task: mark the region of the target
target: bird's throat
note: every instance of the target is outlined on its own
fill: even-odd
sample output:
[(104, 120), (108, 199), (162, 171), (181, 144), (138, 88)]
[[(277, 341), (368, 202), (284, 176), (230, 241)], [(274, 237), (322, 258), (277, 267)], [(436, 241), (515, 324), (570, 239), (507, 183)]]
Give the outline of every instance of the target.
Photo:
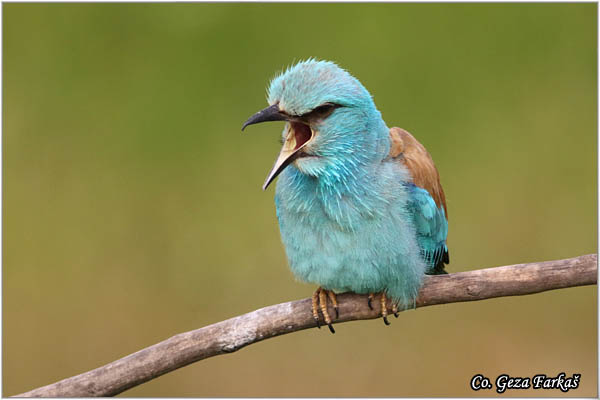
[(268, 186), (285, 168), (302, 154), (303, 154), (303, 148), (310, 143), (314, 136), (314, 133), (309, 125), (299, 122), (291, 121), (288, 126), (288, 131), (281, 150), (263, 186), (264, 191)]
[(312, 139), (313, 135), (311, 128), (307, 125), (303, 123), (299, 122), (290, 122), (290, 129), (287, 140), (293, 139), (294, 146), (294, 150), (298, 150)]

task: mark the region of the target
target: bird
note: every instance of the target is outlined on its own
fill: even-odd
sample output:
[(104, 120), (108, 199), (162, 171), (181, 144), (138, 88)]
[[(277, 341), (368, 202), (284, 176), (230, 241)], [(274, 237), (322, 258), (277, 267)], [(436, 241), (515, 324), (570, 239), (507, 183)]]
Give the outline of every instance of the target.
[(292, 65), (271, 80), (267, 93), (268, 106), (247, 119), (242, 127), (269, 121), (283, 121), (282, 148), (263, 185), (264, 191), (276, 177), (275, 204), (281, 237), (290, 268), (297, 279), (318, 286), (312, 297), (312, 316), (320, 329), (320, 311), (331, 332), (335, 333), (326, 302), (331, 302), (337, 319), (339, 315), (336, 293), (349, 292), (368, 295), (368, 306), (372, 309), (372, 301), (379, 296), (383, 321), (388, 326), (388, 303), (397, 318), (399, 309), (415, 308), (417, 295), (426, 274), (446, 274), (445, 265), (450, 263), (447, 244), (448, 216), (444, 191), (441, 185), (439, 173), (428, 151), (415, 137), (405, 130), (396, 127), (388, 128), (367, 89), (353, 76), (334, 62), (310, 58)]

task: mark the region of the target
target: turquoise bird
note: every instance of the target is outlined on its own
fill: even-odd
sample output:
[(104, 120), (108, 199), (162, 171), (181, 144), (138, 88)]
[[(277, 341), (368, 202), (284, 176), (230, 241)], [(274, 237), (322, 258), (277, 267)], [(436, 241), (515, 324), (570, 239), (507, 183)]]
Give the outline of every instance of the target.
[(319, 286), (312, 297), (312, 313), (319, 327), (319, 309), (333, 334), (332, 320), (327, 310), (327, 300), (331, 302), (339, 318), (335, 293), (348, 291), (368, 295), (369, 308), (375, 295), (380, 293), (381, 315), (387, 325), (387, 296), (397, 317), (398, 307), (413, 308), (424, 274), (442, 274), (449, 260), (446, 242), (448, 228), (446, 203), (438, 172), (427, 150), (409, 133), (399, 128), (388, 128), (367, 90), (358, 80), (334, 63), (309, 59), (291, 67), (272, 80), (268, 92), (268, 107), (251, 116), (242, 127), (266, 121), (286, 121), (282, 135), (283, 146), (264, 184), (263, 190), (279, 175), (274, 199), (282, 239), (291, 269), (297, 278)]

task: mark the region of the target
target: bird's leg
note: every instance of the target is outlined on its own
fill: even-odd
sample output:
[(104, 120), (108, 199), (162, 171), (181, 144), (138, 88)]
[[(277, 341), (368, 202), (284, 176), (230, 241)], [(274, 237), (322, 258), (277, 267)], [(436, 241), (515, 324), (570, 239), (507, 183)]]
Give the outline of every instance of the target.
[[(381, 292), (380, 302), (381, 308), (381, 315), (386, 325), (390, 325), (390, 324), (387, 318), (388, 313), (387, 308), (387, 298), (385, 292)], [(399, 310), (398, 308), (398, 304), (392, 301), (392, 312), (397, 319)], [(372, 302), (375, 297), (373, 293), (369, 293), (368, 298), (368, 305), (369, 309), (373, 310)]]
[(368, 306), (370, 310), (373, 310), (372, 303), (373, 297), (374, 299), (374, 295), (373, 293), (369, 293), (368, 298)]
[(336, 315), (336, 320), (339, 316), (338, 305), (336, 296), (334, 292), (330, 290), (326, 290), (320, 287), (313, 293), (312, 299), (312, 313), (318, 328), (320, 328), (320, 324), (318, 312), (320, 308), (320, 310), (323, 315), (324, 320), (327, 325), (332, 333), (336, 333), (332, 325), (332, 320), (328, 312), (327, 307), (327, 299), (329, 298), (334, 308)]
[(327, 310), (327, 291), (321, 288), (319, 294), (319, 305), (324, 318), (325, 322), (328, 326), (331, 332), (331, 333), (335, 333), (335, 329), (334, 331), (332, 324), (332, 321)]
[(332, 302), (335, 311), (336, 317), (334, 318), (338, 319), (339, 317), (338, 305), (336, 296), (334, 292), (332, 291), (327, 291), (328, 296), (330, 301)]
[(318, 329), (319, 328), (320, 330), (320, 324), (318, 312), (318, 304), (319, 294), (321, 289), (320, 287), (313, 293), (312, 298), (312, 311), (313, 317), (316, 323)]
[(383, 320), (386, 325), (390, 325), (389, 321), (387, 319), (388, 312), (387, 311), (386, 297), (385, 292), (382, 292), (381, 295), (380, 304), (381, 302), (381, 312), (383, 319)]

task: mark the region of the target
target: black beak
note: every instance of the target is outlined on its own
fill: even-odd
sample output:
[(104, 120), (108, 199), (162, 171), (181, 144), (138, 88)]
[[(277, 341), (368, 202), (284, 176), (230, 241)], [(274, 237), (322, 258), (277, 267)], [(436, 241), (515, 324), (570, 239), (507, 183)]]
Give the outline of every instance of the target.
[(253, 115), (244, 123), (242, 127), (242, 131), (249, 125), (270, 121), (283, 121), (288, 119), (288, 116), (280, 111), (278, 105), (274, 104), (258, 112)]

